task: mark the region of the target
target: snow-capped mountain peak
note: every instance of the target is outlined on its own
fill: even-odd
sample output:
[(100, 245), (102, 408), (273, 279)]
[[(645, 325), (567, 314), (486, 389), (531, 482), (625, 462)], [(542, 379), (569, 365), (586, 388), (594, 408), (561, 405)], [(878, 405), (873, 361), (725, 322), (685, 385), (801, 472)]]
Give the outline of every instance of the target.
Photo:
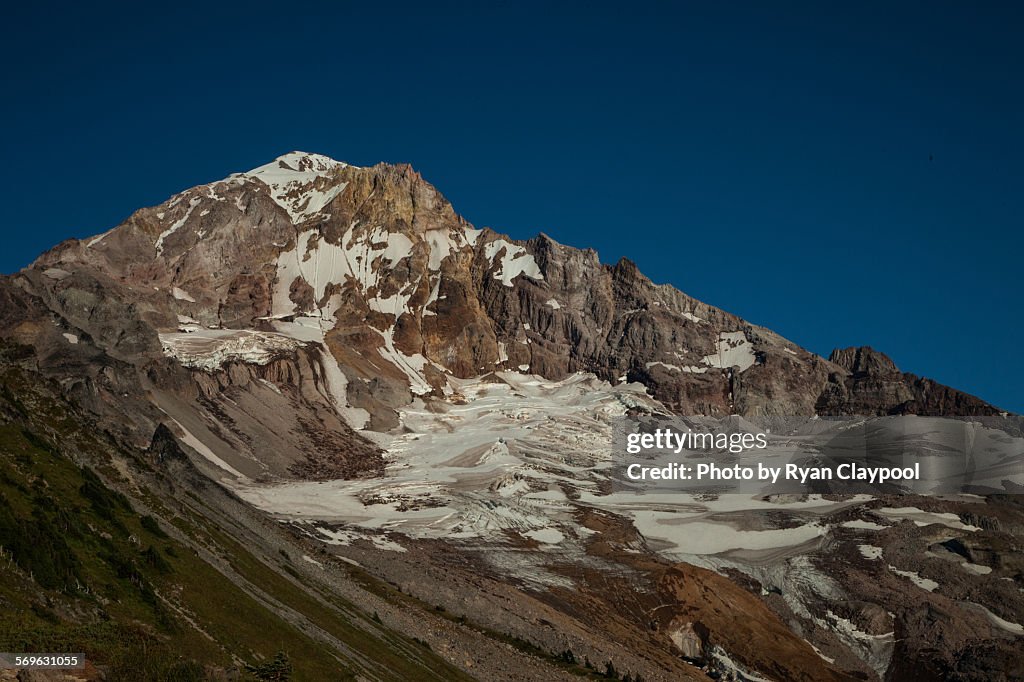
[(277, 157), (270, 162), (243, 174), (249, 176), (264, 176), (278, 174), (324, 174), (336, 169), (345, 167), (350, 164), (330, 158), (325, 155), (300, 151), (296, 150)]
[(242, 174), (239, 176), (260, 180), (270, 188), (272, 197), (289, 215), (294, 223), (298, 224), (319, 212), (345, 188), (346, 182), (331, 182), (333, 174), (349, 165), (323, 155), (294, 151), (276, 158), (269, 163)]

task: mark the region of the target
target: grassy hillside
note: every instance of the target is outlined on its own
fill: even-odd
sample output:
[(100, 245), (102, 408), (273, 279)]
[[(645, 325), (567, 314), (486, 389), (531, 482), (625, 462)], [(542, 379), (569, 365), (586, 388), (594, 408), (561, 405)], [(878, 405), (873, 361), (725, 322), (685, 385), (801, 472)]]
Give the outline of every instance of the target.
[(458, 679), (466, 677), (422, 646), (389, 630), (336, 598), (323, 599), (294, 575), (280, 572), (201, 515), (169, 511), (157, 490), (129, 486), (126, 466), (145, 468), (144, 458), (121, 450), (101, 434), (96, 434), (38, 378), (8, 363), (0, 368), (0, 606), (0, 650), (82, 652), (112, 679), (139, 680), (260, 679), (329, 680), (354, 679), (357, 674), (382, 679)]

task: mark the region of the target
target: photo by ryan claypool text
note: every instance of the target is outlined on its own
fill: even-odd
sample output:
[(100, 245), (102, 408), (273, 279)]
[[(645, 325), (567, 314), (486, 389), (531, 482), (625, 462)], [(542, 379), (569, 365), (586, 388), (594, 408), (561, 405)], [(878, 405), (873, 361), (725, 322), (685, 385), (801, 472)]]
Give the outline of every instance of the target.
[(626, 475), (633, 480), (687, 480), (710, 481), (759, 480), (775, 483), (781, 480), (801, 482), (838, 480), (865, 481), (872, 484), (890, 481), (917, 481), (921, 479), (920, 462), (908, 467), (870, 467), (860, 466), (856, 463), (842, 463), (835, 467), (827, 466), (802, 467), (791, 463), (781, 467), (773, 467), (758, 463), (754, 465), (735, 464), (726, 466), (706, 462), (693, 465), (674, 463), (652, 467), (633, 462), (626, 467)]

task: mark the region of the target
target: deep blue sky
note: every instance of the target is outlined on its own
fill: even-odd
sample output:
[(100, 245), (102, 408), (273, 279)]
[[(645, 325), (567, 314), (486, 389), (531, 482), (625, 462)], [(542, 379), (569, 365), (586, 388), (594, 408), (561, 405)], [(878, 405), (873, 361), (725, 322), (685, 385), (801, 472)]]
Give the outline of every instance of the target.
[(181, 189), (251, 168), (292, 149), (320, 152), (357, 165), (409, 161), (471, 221), (524, 239), (542, 230), (565, 244), (595, 247), (607, 263), (628, 255), (651, 277), (761, 324), (824, 356), (835, 346), (869, 344), (890, 354), (900, 367), (966, 389), (1012, 411), (1024, 412), (1024, 277), (1020, 273), (1024, 223), (1024, 20), (1018, 3), (741, 3), (578, 3), (557, 9), (529, 3), (350, 3), (247, 3), (157, 9), (144, 2), (122, 7), (22, 3), (6, 10), (2, 31), (4, 160), (0, 167), (4, 246), (0, 272), (14, 272), (57, 241), (106, 231), (138, 207), (158, 203)]

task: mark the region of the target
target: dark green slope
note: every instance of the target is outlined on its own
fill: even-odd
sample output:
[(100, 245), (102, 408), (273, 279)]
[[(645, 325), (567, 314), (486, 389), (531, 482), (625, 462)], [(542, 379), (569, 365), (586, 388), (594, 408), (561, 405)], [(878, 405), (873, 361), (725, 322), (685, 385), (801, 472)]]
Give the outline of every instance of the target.
[(215, 506), (205, 506), (203, 498), (231, 501), (229, 493), (201, 479), (184, 457), (175, 462), (173, 441), (156, 443), (148, 452), (134, 451), (97, 432), (60, 397), (57, 388), (18, 363), (18, 347), (0, 346), (0, 651), (82, 652), (111, 680), (278, 679), (310, 680), (379, 679), (460, 679), (466, 676), (420, 644), (391, 631), (337, 596), (304, 581), (284, 548), (270, 561), (265, 550), (241, 540)]

